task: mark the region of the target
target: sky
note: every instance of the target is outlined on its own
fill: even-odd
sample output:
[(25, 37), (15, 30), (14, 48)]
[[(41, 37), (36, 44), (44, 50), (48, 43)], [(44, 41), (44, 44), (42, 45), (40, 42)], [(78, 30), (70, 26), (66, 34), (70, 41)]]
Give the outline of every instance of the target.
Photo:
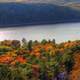
[(0, 0), (0, 2), (35, 2), (46, 3), (46, 2), (49, 3), (59, 4), (63, 4), (69, 2), (80, 2), (80, 0)]
[(66, 5), (74, 3), (80, 3), (80, 0), (0, 0), (0, 2), (16, 2), (29, 3), (49, 3), (59, 5)]
[[(32, 2), (45, 2), (45, 1), (53, 1), (53, 0), (0, 0), (0, 2), (16, 2), (16, 1), (21, 1), (24, 2), (24, 1), (29, 2), (29, 1), (32, 1)], [(55, 0), (54, 1), (55, 1)]]
[(48, 39), (46, 40), (52, 39), (50, 40), (55, 39), (57, 43), (64, 42), (70, 40), (78, 40), (79, 39), (80, 41), (80, 23), (70, 23), (68, 24), (63, 24), (49, 25), (44, 25), (40, 26), (42, 25), (36, 26), (23, 27), (15, 28), (16, 27), (12, 28), (4, 28), (0, 29), (0, 40), (6, 40), (4, 39), (10, 40), (8, 39), (12, 40), (17, 39), (18, 40), (22, 40), (22, 38), (26, 38), (28, 40), (26, 41), (32, 40), (36, 40), (41, 41), (43, 39)]

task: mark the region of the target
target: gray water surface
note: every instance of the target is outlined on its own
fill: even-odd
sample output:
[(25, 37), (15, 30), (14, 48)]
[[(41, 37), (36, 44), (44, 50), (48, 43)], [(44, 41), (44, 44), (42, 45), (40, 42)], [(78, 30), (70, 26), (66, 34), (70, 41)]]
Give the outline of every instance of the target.
[(80, 23), (70, 23), (68, 24), (62, 24), (50, 25), (46, 25), (34, 26), (24, 27), (20, 27), (14, 28), (16, 27), (12, 28), (0, 28), (0, 40), (10, 39), (11, 40), (15, 39), (20, 40), (22, 40), (22, 38), (26, 38), (28, 40), (39, 40), (39, 41), (43, 39), (48, 39), (46, 40), (55, 38), (57, 42), (61, 42), (71, 40), (75, 40), (80, 39)]

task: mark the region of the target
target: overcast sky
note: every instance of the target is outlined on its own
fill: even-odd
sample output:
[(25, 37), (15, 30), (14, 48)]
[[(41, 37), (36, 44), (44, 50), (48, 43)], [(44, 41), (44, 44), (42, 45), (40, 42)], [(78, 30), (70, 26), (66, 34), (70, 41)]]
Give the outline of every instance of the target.
[[(63, 4), (65, 2), (70, 1), (72, 0), (0, 0), (0, 2), (35, 2), (46, 3), (46, 2), (49, 3), (59, 4)], [(75, 0), (73, 0), (73, 1), (74, 1)]]
[(51, 3), (61, 5), (66, 4), (72, 2), (70, 3), (75, 2), (80, 2), (80, 0), (0, 0), (0, 2), (23, 2), (30, 3), (28, 2), (33, 3)]
[(65, 0), (0, 0), (0, 2), (13, 2), (20, 1), (25, 2), (23, 1), (28, 2), (63, 2)]

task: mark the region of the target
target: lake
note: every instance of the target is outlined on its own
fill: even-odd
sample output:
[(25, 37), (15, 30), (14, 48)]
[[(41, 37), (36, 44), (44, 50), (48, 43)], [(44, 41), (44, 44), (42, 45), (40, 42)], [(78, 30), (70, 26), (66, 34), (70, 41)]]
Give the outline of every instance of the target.
[(20, 40), (22, 40), (22, 38), (26, 38), (28, 40), (37, 40), (41, 41), (43, 39), (48, 39), (46, 40), (51, 39), (55, 39), (57, 43), (58, 41), (58, 43), (61, 42), (71, 40), (75, 40), (80, 39), (80, 23), (68, 23), (66, 24), (59, 24), (49, 25), (45, 25), (31, 26), (27, 27), (29, 26), (25, 27), (27, 26), (23, 27), (19, 27), (5, 28), (0, 28), (0, 40), (10, 39), (11, 40), (15, 39)]

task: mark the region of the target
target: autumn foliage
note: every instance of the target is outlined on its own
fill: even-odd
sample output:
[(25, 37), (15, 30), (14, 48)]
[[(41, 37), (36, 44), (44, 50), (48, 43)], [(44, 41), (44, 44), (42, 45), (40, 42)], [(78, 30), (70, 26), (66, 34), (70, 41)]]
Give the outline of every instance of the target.
[(50, 39), (49, 41), (44, 39), (40, 42), (36, 40), (37, 41), (31, 41), (33, 40), (28, 41), (24, 38), (22, 41), (22, 42), (18, 40), (8, 40), (0, 41), (0, 80), (80, 80), (80, 42), (79, 40), (73, 41), (69, 41), (57, 44), (53, 38), (52, 42)]

